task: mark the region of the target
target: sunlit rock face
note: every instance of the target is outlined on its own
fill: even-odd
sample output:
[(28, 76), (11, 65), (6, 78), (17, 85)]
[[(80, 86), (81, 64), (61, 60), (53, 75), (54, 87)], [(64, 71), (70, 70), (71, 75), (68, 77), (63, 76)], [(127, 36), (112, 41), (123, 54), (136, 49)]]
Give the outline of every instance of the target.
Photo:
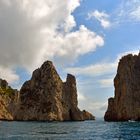
[(0, 79), (0, 120), (13, 120), (15, 115), (17, 105), (19, 92), (16, 90), (11, 88), (8, 84), (6, 80)]
[(72, 120), (76, 121), (87, 120), (95, 119), (95, 117), (91, 114), (85, 111), (80, 111), (78, 107), (77, 108), (78, 103), (77, 98), (76, 79), (73, 75), (69, 74), (67, 76), (66, 82), (63, 82), (59, 76), (52, 62), (50, 61), (46, 61), (41, 67), (37, 69), (33, 72), (31, 80), (25, 82), (22, 87), (20, 91), (19, 100), (15, 118), (15, 120), (30, 120), (51, 121), (65, 121)]
[(130, 54), (131, 55), (124, 56), (120, 61), (118, 67), (117, 74), (114, 80), (115, 93), (115, 97), (108, 100), (108, 108), (106, 112), (104, 117), (105, 121), (122, 121), (135, 120), (139, 121), (140, 119), (140, 53), (137, 57), (137, 55), (134, 55), (134, 56)]

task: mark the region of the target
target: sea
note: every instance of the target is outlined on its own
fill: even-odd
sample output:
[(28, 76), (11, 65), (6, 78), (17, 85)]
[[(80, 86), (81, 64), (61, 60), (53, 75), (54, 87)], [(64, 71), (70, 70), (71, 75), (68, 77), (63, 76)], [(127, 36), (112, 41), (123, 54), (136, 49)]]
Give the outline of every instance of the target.
[(12, 122), (5, 121), (1, 121), (0, 124), (0, 140), (51, 140), (140, 140), (140, 122), (105, 122), (101, 119), (97, 119), (96, 121), (90, 121), (70, 122), (22, 122), (10, 121)]

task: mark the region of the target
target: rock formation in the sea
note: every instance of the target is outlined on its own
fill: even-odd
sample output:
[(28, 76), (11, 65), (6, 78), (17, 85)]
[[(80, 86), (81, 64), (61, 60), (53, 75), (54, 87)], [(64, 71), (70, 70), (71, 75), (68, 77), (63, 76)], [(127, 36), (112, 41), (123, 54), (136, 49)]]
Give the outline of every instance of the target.
[(14, 118), (15, 113), (18, 99), (18, 95), (19, 95), (17, 90), (13, 89), (9, 86), (8, 85), (7, 81), (5, 80), (0, 79), (0, 120), (13, 120)]
[(106, 112), (104, 117), (105, 121), (124, 121), (133, 120), (140, 121), (140, 53), (137, 57), (137, 55), (128, 54), (130, 55), (125, 56), (120, 60), (117, 72), (117, 74), (114, 80), (115, 92), (115, 97), (108, 100), (108, 107), (107, 112)]
[(22, 87), (20, 91), (18, 106), (16, 113), (15, 120), (30, 120), (51, 121), (60, 121), (75, 120), (73, 121), (88, 120), (94, 119), (96, 118), (89, 113), (85, 111), (80, 111), (78, 107), (77, 108), (78, 103), (77, 98), (76, 79), (73, 75), (69, 74), (67, 76), (66, 82), (63, 82), (59, 76), (56, 70), (51, 61), (46, 61), (42, 66), (34, 71), (30, 80), (25, 82)]

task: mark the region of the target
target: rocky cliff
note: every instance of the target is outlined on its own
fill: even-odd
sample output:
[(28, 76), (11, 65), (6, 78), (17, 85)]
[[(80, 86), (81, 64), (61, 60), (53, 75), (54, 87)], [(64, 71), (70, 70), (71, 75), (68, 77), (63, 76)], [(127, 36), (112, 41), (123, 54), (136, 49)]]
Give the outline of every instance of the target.
[(108, 100), (108, 107), (107, 112), (106, 112), (104, 117), (105, 121), (122, 121), (135, 120), (139, 121), (140, 119), (140, 53), (137, 57), (137, 55), (132, 56), (134, 55), (129, 54), (129, 55), (123, 57), (120, 61), (118, 67), (117, 74), (114, 80), (115, 93), (115, 97)]
[[(8, 104), (4, 105), (4, 107), (0, 106), (0, 110), (2, 108), (9, 113), (11, 120), (22, 120), (26, 121), (30, 120), (43, 121), (65, 121), (72, 120), (76, 121), (87, 120), (94, 120), (95, 118), (93, 115), (86, 111), (80, 111), (78, 107), (77, 94), (76, 84), (76, 80), (74, 76), (70, 74), (67, 75), (66, 82), (63, 82), (59, 76), (54, 66), (51, 61), (46, 61), (42, 66), (34, 71), (30, 80), (25, 82), (22, 87), (20, 91), (18, 96), (18, 100), (15, 101), (14, 99), (8, 99)], [(12, 103), (13, 106), (13, 102), (16, 106), (14, 110), (10, 109)], [(7, 119), (5, 114), (3, 118)], [(0, 105), (4, 104), (0, 103)]]
[(34, 71), (31, 80), (25, 82), (20, 91), (19, 104), (16, 116), (17, 121), (18, 120), (43, 120), (54, 121), (54, 120), (58, 121), (77, 120), (94, 119), (94, 116), (85, 113), (80, 111), (77, 106), (78, 105), (77, 98), (76, 80), (74, 76), (69, 74), (67, 76), (66, 82), (63, 82), (59, 76), (54, 66), (51, 61), (46, 61), (40, 68)]
[(19, 94), (18, 91), (13, 89), (9, 86), (8, 85), (7, 81), (5, 80), (0, 79), (0, 120), (13, 120), (15, 115), (15, 110), (17, 109), (15, 109), (17, 105), (18, 97)]

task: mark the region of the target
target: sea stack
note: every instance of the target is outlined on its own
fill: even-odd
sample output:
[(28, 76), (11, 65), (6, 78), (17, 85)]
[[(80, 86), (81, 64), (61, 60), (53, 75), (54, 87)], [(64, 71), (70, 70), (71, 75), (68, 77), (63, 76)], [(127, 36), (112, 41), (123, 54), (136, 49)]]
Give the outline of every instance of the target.
[(86, 111), (80, 111), (78, 107), (77, 95), (76, 80), (74, 76), (70, 74), (67, 75), (66, 82), (63, 82), (57, 72), (52, 62), (50, 61), (46, 61), (42, 66), (34, 71), (30, 80), (25, 82), (22, 87), (20, 91), (17, 109), (16, 114), (14, 119), (23, 121), (22, 120), (26, 121), (30, 120), (35, 121), (67, 121), (71, 120), (73, 121), (90, 120), (94, 120), (95, 118), (93, 115)]
[(114, 78), (115, 96), (114, 98), (109, 98), (108, 103), (108, 108), (106, 112), (104, 117), (105, 121), (127, 121), (131, 120), (140, 121), (140, 53), (139, 55), (135, 55), (129, 54), (129, 55), (122, 57), (119, 63), (116, 77)]

